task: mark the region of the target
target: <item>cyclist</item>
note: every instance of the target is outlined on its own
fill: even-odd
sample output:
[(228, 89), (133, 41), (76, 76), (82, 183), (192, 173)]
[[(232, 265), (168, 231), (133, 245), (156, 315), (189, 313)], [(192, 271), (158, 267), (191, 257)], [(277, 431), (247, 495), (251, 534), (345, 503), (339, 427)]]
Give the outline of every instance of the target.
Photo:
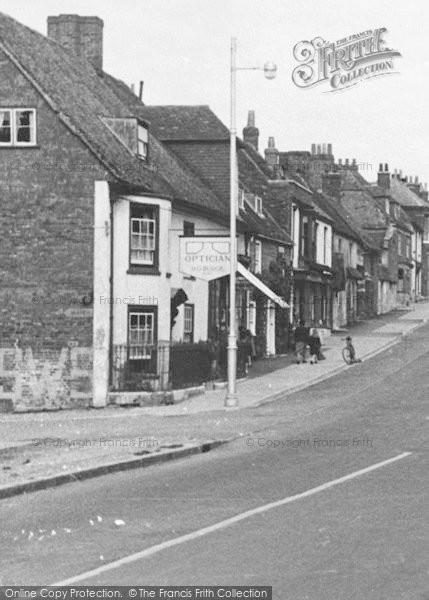
[(348, 353), (348, 358), (347, 362), (350, 364), (357, 363), (361, 362), (361, 359), (356, 358), (356, 355), (351, 336), (347, 336), (345, 339), (346, 343), (346, 347), (345, 350), (347, 355)]

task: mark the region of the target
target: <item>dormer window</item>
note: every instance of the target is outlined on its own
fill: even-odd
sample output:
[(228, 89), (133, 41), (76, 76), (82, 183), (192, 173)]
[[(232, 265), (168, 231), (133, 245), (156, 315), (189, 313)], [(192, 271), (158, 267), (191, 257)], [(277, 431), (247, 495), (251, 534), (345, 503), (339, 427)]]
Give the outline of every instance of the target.
[(140, 124), (138, 124), (137, 139), (137, 149), (138, 157), (142, 159), (147, 160), (148, 154), (148, 132), (147, 128)]
[(36, 113), (35, 109), (15, 109), (11, 108), (5, 109), (0, 109), (0, 146), (30, 146), (36, 144)]

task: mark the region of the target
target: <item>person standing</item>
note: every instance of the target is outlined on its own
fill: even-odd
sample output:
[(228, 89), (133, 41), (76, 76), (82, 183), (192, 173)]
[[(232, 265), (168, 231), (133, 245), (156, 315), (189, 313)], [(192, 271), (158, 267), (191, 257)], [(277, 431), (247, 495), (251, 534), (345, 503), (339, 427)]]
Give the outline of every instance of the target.
[(295, 346), (296, 360), (298, 365), (302, 362), (306, 362), (306, 347), (308, 343), (309, 333), (309, 328), (305, 327), (305, 321), (300, 320), (298, 325), (295, 330)]
[(317, 329), (313, 328), (310, 332), (309, 340), (308, 341), (310, 357), (310, 363), (313, 364), (317, 363), (320, 355), (321, 347), (321, 341)]

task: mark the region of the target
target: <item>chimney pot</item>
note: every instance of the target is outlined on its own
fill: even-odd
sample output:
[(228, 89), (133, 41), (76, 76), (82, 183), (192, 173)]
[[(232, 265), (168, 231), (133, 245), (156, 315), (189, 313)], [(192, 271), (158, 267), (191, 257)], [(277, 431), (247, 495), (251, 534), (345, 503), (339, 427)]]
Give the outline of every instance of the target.
[(385, 172), (389, 172), (389, 168), (387, 163), (385, 163), (384, 168)]
[(338, 162), (339, 166), (342, 166), (342, 159), (340, 158), (339, 157)]
[(321, 153), (321, 145), (319, 144), (317, 144), (317, 154), (320, 155)]
[(316, 154), (316, 145), (317, 144), (313, 143), (311, 145), (311, 154), (314, 155)]
[(327, 148), (327, 153), (330, 155), (332, 155), (332, 144), (330, 143), (328, 143)]
[(349, 165), (349, 159), (347, 158), (346, 157), (345, 162), (346, 167), (350, 166)]
[(383, 166), (381, 162), (379, 165), (379, 172), (382, 172), (383, 170)]
[(325, 154), (327, 153), (326, 143), (323, 143), (322, 148), (322, 153)]

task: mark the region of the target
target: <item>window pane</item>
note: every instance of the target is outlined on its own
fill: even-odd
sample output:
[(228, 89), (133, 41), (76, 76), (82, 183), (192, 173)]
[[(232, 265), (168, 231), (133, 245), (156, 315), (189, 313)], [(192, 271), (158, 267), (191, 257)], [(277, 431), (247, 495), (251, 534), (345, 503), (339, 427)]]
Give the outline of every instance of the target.
[(16, 139), (17, 143), (34, 143), (34, 111), (30, 110), (26, 111), (22, 111), (16, 110)]
[(143, 264), (153, 264), (155, 257), (156, 240), (155, 235), (155, 221), (152, 219), (140, 218), (132, 219), (131, 248), (131, 258), (133, 262)]
[(133, 359), (148, 359), (151, 355), (151, 351), (148, 347), (154, 345), (154, 313), (130, 313), (129, 318), (129, 343), (130, 347), (129, 356)]
[(0, 111), (0, 143), (11, 143), (11, 115), (10, 111)]
[(138, 140), (146, 143), (148, 142), (148, 132), (146, 128), (140, 125), (138, 127)]

